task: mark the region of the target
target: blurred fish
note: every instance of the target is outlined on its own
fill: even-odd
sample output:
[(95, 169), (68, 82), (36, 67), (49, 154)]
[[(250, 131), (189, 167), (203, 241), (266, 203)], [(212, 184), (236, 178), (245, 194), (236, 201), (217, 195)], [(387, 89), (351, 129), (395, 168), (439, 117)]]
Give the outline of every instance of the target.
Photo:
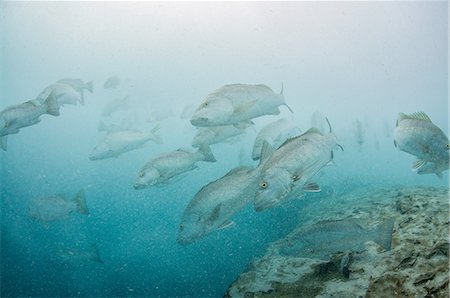
[(253, 148), (252, 155), (253, 160), (257, 160), (260, 158), (262, 146), (264, 141), (267, 141), (272, 147), (277, 148), (282, 144), (288, 139), (297, 136), (301, 133), (301, 130), (286, 119), (283, 118), (268, 124), (261, 129), (256, 138), (254, 144)]
[(359, 146), (359, 150), (361, 151), (362, 149), (362, 145), (365, 141), (365, 132), (362, 124), (360, 120), (358, 119), (354, 121), (352, 127), (353, 125), (353, 131), (355, 139)]
[(229, 219), (253, 200), (256, 189), (256, 183), (259, 173), (250, 167), (239, 167), (232, 170), (222, 177), (204, 186), (194, 197), (188, 205), (183, 213), (178, 233), (177, 240), (180, 244), (187, 244), (192, 243), (205, 236), (217, 230), (229, 227), (235, 224)]
[(36, 100), (31, 100), (21, 104), (9, 106), (0, 112), (0, 137), (2, 137), (3, 149), (6, 150), (6, 135), (18, 133), (21, 128), (36, 124), (40, 122), (40, 115), (47, 114), (57, 116), (59, 115), (59, 106), (56, 99), (55, 92), (51, 92), (43, 102), (42, 104)]
[(87, 260), (93, 261), (99, 263), (104, 263), (100, 256), (99, 251), (95, 244), (86, 249), (75, 248), (73, 249), (62, 249), (58, 251), (58, 256), (61, 261), (66, 264), (79, 264)]
[(48, 197), (40, 198), (31, 202), (29, 206), (29, 216), (35, 220), (39, 221), (44, 224), (48, 224), (49, 222), (68, 219), (71, 217), (72, 213), (77, 212), (81, 214), (89, 214), (89, 211), (86, 202), (84, 191), (80, 190), (77, 194), (72, 200), (69, 200), (64, 197), (65, 196), (59, 195)]
[(154, 122), (159, 122), (167, 119), (174, 116), (172, 109), (168, 108), (162, 108), (164, 109), (152, 110), (149, 114), (149, 115), (147, 119), (147, 122), (153, 123)]
[(66, 104), (77, 105), (78, 102), (84, 105), (84, 100), (80, 93), (77, 92), (74, 88), (67, 84), (56, 83), (46, 87), (35, 99), (42, 103), (48, 97), (51, 92), (55, 92), (54, 93), (57, 99), (59, 105), (62, 106)]
[(126, 110), (128, 109), (130, 104), (129, 98), (130, 97), (126, 96), (122, 98), (119, 98), (109, 101), (104, 108), (102, 114), (102, 116), (111, 116), (112, 113), (122, 110)]
[(340, 252), (352, 251), (359, 252), (365, 250), (365, 242), (370, 241), (374, 241), (386, 250), (390, 250), (394, 220), (389, 220), (379, 225), (372, 228), (367, 228), (363, 227), (355, 221), (351, 220), (328, 220), (324, 221), (320, 221), (312, 225), (301, 227), (286, 237), (286, 241), (279, 246), (279, 251), (281, 255), (286, 255), (298, 257), (319, 258), (327, 261), (331, 255)]
[(119, 86), (121, 82), (121, 81), (120, 77), (116, 75), (110, 77), (105, 81), (104, 86), (105, 89), (111, 88), (115, 88)]
[(59, 83), (66, 84), (70, 86), (81, 95), (82, 101), (83, 105), (84, 103), (84, 90), (88, 90), (91, 93), (93, 93), (93, 81), (88, 82), (84, 83), (81, 79), (65, 78), (57, 81), (57, 83)]
[(209, 147), (202, 147), (196, 152), (191, 152), (187, 150), (179, 149), (159, 156), (146, 163), (139, 173), (138, 177), (134, 186), (135, 189), (141, 189), (163, 183), (169, 182), (169, 179), (186, 172), (193, 170), (197, 167), (196, 163), (200, 161), (214, 162), (216, 161)]
[(121, 131), (126, 129), (126, 128), (120, 125), (112, 124), (107, 125), (102, 121), (100, 121), (97, 127), (97, 131), (100, 132), (108, 132), (106, 133)]
[(278, 115), (280, 112), (278, 106), (283, 105), (287, 105), (282, 94), (276, 94), (268, 87), (264, 85), (232, 84), (223, 86), (206, 96), (202, 104), (196, 110), (191, 119), (191, 124), (195, 126), (212, 126), (231, 125), (265, 115)]
[(390, 125), (385, 119), (383, 122), (383, 133), (386, 138), (391, 138), (391, 136), (393, 129)]
[(195, 147), (208, 146), (210, 145), (224, 142), (235, 136), (237, 136), (245, 133), (246, 129), (254, 124), (250, 122), (243, 122), (235, 125), (218, 126), (210, 127), (197, 127), (197, 133), (194, 137), (192, 142), (192, 146)]
[(301, 196), (306, 192), (316, 192), (320, 191), (320, 187), (311, 180), (323, 167), (332, 162), (333, 156), (333, 150), (338, 146), (336, 136), (332, 133), (330, 125), (330, 132), (326, 134), (322, 134), (317, 128), (312, 128), (303, 134), (299, 136), (289, 139), (275, 151), (267, 142), (264, 142), (262, 152), (261, 161), (258, 167), (260, 173), (259, 188), (254, 201), (254, 207), (256, 211), (261, 211), (275, 206), (288, 198), (291, 193)]
[(161, 138), (154, 133), (159, 130), (159, 126), (155, 126), (149, 133), (144, 133), (140, 131), (136, 130), (128, 130), (114, 131), (107, 134), (93, 149), (89, 157), (90, 160), (96, 160), (109, 158), (118, 156), (126, 152), (136, 149), (141, 148), (144, 144), (150, 140), (154, 141), (156, 143), (161, 143)]
[[(448, 138), (441, 129), (434, 125), (428, 116), (423, 112), (417, 112), (410, 115), (402, 113), (399, 114), (394, 134), (394, 145), (400, 150), (411, 154), (417, 157), (417, 161), (413, 165), (413, 170), (421, 174), (426, 174), (433, 173), (441, 177), (442, 172), (449, 169), (449, 142)], [(427, 165), (428, 162), (432, 164)], [(421, 170), (424, 166), (426, 167)]]
[(189, 104), (184, 106), (180, 116), (180, 118), (184, 120), (185, 119), (190, 119), (193, 115), (196, 109), (196, 108), (193, 104)]
[(311, 127), (313, 127), (319, 129), (322, 133), (326, 133), (326, 128), (327, 124), (325, 115), (318, 111), (315, 111), (311, 117)]

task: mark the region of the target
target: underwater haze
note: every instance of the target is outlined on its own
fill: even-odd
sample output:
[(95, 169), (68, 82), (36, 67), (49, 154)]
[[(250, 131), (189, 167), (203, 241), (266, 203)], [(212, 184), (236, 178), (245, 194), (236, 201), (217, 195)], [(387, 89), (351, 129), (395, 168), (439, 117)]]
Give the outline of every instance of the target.
[[(221, 297), (252, 261), (263, 254), (269, 244), (289, 234), (302, 220), (302, 209), (312, 204), (339, 205), (336, 194), (376, 190), (391, 186), (449, 186), (447, 169), (440, 178), (433, 174), (419, 175), (410, 169), (416, 157), (394, 147), (394, 130), (399, 112), (410, 114), (422, 111), (448, 136), (448, 2), (19, 2), (1, 1), (0, 5), (1, 63), (0, 110), (34, 99), (48, 86), (63, 78), (74, 78), (93, 83), (93, 92), (84, 91), (84, 104), (60, 106), (60, 116), (42, 115), (41, 121), (7, 137), (7, 151), (0, 150), (1, 236), (1, 297), (167, 297), (172, 296)], [(253, 143), (259, 131), (267, 124), (282, 118), (288, 119), (304, 132), (311, 128), (311, 117), (317, 112), (326, 116), (343, 150), (334, 150), (333, 165), (322, 168), (315, 180), (322, 190), (257, 213), (250, 203), (233, 217), (234, 224), (187, 244), (176, 242), (183, 211), (202, 187), (240, 166), (259, 166), (252, 158)], [(278, 95), (281, 91), (288, 107), (280, 105), (280, 115), (265, 115), (255, 118), (243, 135), (209, 146), (217, 162), (198, 162), (195, 169), (172, 178), (169, 182), (141, 189), (134, 188), (139, 172), (147, 162), (162, 154), (183, 148), (196, 152), (191, 143), (198, 129), (190, 123), (191, 115), (208, 94), (226, 84), (265, 84)], [(116, 157), (90, 160), (92, 150), (105, 136), (98, 125), (115, 125), (147, 133), (154, 132), (161, 141), (150, 141)], [(56, 196), (71, 210), (69, 216), (47, 223), (29, 215), (35, 200)], [(78, 196), (83, 193), (90, 214), (80, 214)], [(120, 103), (105, 109), (114, 100)]]

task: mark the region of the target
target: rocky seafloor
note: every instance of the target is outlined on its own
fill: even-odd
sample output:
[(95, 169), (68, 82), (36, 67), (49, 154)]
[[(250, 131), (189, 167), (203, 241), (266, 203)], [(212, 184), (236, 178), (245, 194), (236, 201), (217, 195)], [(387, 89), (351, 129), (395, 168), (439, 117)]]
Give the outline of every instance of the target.
[(333, 204), (323, 204), (328, 207), (321, 207), (319, 212), (305, 208), (301, 210), (303, 220), (299, 226), (303, 226), (324, 220), (363, 220), (369, 227), (394, 218), (392, 233), (391, 250), (386, 250), (373, 241), (364, 242), (365, 249), (357, 251), (334, 252), (327, 261), (318, 259), (279, 254), (279, 248), (284, 239), (271, 244), (264, 255), (251, 264), (246, 272), (242, 273), (229, 288), (224, 297), (443, 297), (449, 297), (449, 189), (444, 187), (393, 187), (388, 189), (348, 194), (333, 199)]

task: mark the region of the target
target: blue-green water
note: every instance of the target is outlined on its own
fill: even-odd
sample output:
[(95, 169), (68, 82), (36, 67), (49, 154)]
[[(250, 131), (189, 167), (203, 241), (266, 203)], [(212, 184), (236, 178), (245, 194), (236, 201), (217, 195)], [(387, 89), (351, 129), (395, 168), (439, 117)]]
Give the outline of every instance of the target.
[[(85, 106), (65, 105), (58, 117), (43, 115), (40, 123), (9, 136), (7, 152), (1, 151), (1, 296), (109, 296), (222, 296), (228, 287), (255, 257), (261, 256), (269, 243), (289, 233), (296, 224), (305, 204), (339, 204), (332, 195), (394, 185), (448, 185), (448, 170), (442, 180), (433, 175), (418, 175), (410, 170), (414, 157), (393, 146), (393, 130), (398, 112), (424, 111), (448, 136), (448, 26), (447, 2), (290, 3), (260, 2), (206, 3), (112, 2), (0, 2), (1, 83), (0, 109), (35, 98), (48, 85), (67, 77), (94, 81), (94, 92), (85, 94)], [(235, 216), (236, 226), (212, 234), (187, 247), (177, 244), (176, 237), (182, 212), (199, 188), (239, 165), (257, 165), (250, 157), (255, 135), (265, 124), (284, 116), (305, 131), (310, 127), (310, 118), (316, 110), (328, 117), (344, 151), (335, 151), (334, 165), (323, 169), (317, 182), (325, 190), (259, 213), (248, 207)], [(221, 86), (230, 83), (267, 84), (277, 93), (283, 83), (285, 99), (294, 113), (281, 106), (281, 115), (258, 117), (245, 136), (230, 143), (211, 145), (217, 163), (199, 163), (199, 168), (164, 186), (135, 190), (133, 184), (141, 167), (155, 155), (191, 145), (195, 130), (180, 114), (186, 105), (198, 106), (206, 95)], [(150, 131), (158, 123), (163, 144), (147, 143), (144, 147), (111, 159), (92, 161), (87, 157), (102, 135), (97, 130), (99, 121), (120, 123), (124, 118), (132, 122), (134, 128)], [(29, 201), (56, 194), (72, 197), (81, 189), (85, 191), (90, 216), (75, 215), (68, 220), (52, 223), (47, 227), (28, 217)], [(134, 102), (128, 110), (103, 118), (102, 111), (108, 101), (126, 95)], [(104, 264), (77, 257), (62, 260), (60, 250), (85, 250), (96, 245)], [(358, 118), (365, 128), (365, 141), (360, 148), (355, 139), (352, 125)], [(103, 84), (112, 74), (129, 79), (115, 90), (104, 89)], [(168, 114), (167, 118), (149, 122), (155, 113)]]

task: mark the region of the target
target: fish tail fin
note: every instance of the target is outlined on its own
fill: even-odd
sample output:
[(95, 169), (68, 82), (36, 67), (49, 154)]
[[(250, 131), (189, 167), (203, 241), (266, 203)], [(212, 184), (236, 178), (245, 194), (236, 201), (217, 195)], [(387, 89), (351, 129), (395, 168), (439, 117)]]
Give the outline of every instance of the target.
[(160, 128), (160, 126), (158, 123), (150, 132), (150, 137), (154, 142), (158, 144), (162, 144), (163, 143), (162, 138), (155, 132), (158, 132)]
[(89, 212), (86, 201), (84, 191), (82, 190), (80, 190), (77, 194), (74, 200), (76, 204), (78, 212), (81, 214), (89, 214)]
[(201, 148), (200, 146), (199, 150), (203, 155), (205, 159), (204, 160), (204, 161), (211, 162), (216, 162), (216, 159), (213, 154), (209, 146), (207, 145), (201, 145)]
[(1, 136), (0, 139), (0, 148), (5, 151), (7, 151), (7, 135), (3, 136)]
[(93, 81), (91, 81), (87, 83), (86, 84), (85, 88), (91, 93), (93, 93), (94, 88)]
[(104, 263), (105, 262), (101, 259), (98, 248), (95, 243), (92, 246), (91, 244), (90, 250), (89, 248), (90, 254), (89, 259), (96, 262), (100, 263)]
[(375, 242), (382, 246), (387, 251), (391, 249), (392, 234), (393, 232), (394, 224), (395, 220), (392, 218), (385, 221), (376, 228), (376, 232)]
[(47, 113), (54, 116), (59, 116), (60, 114), (59, 110), (60, 106), (57, 100), (54, 89), (48, 96), (44, 103), (47, 107)]

